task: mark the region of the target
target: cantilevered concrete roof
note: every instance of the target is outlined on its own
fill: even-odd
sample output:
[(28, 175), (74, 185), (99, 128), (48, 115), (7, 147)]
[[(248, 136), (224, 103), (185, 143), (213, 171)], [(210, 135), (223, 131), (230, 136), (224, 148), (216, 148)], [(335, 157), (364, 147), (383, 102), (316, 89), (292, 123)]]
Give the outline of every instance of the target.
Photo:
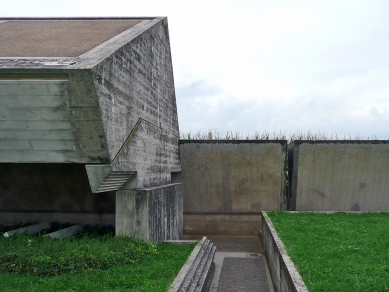
[(117, 18), (0, 18), (0, 69), (9, 69), (68, 68), (76, 69), (93, 67), (132, 40), (165, 18), (157, 17), (136, 17), (124, 18)]
[(171, 172), (180, 170), (178, 151), (178, 122), (168, 28), (167, 17), (136, 18), (54, 18), (50, 19), (0, 18), (0, 163), (68, 163), (99, 164), (104, 171), (107, 165), (116, 172), (137, 173), (138, 187), (149, 187), (169, 182)]
[(142, 20), (140, 19), (47, 19), (12, 19), (6, 20), (0, 20), (0, 45), (1, 43), (0, 57), (76, 57), (86, 52), (137, 24)]

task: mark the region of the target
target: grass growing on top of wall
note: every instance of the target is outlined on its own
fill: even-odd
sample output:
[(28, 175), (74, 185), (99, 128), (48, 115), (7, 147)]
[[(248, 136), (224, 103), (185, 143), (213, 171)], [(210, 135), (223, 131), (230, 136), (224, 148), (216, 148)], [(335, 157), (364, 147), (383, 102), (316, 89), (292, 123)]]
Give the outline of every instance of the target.
[(335, 213), (331, 214), (304, 212), (295, 213), (274, 211), (267, 212), (278, 234), (282, 240), (290, 257), (293, 261), (310, 291), (389, 291), (389, 213)]
[(195, 245), (187, 247), (164, 243), (153, 245), (140, 240), (122, 237), (116, 237), (111, 234), (101, 236), (89, 233), (79, 236), (72, 237), (65, 239), (55, 239), (32, 236), (21, 235), (11, 238), (0, 237), (0, 275), (1, 291), (166, 291), (187, 259)]
[(191, 131), (187, 132), (180, 132), (180, 139), (197, 140), (287, 140), (290, 142), (294, 140), (380, 140), (374, 135), (371, 137), (356, 135), (355, 136), (347, 135), (328, 134), (319, 132), (320, 133), (312, 133), (309, 131), (305, 133), (301, 132), (287, 134), (281, 131), (277, 133), (278, 132), (269, 132), (265, 130), (263, 133), (257, 132), (251, 134), (240, 132), (227, 131), (225, 134), (221, 133), (216, 130), (212, 130), (204, 131), (199, 130), (192, 133)]

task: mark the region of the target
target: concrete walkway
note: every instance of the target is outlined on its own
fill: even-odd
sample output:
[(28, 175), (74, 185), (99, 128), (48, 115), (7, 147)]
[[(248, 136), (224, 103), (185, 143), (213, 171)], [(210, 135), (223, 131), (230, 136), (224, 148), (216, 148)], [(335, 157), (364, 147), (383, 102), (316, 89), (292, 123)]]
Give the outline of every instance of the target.
[[(258, 237), (250, 236), (211, 236), (206, 237), (217, 247), (215, 257), (215, 272), (210, 291), (213, 292), (258, 292), (262, 291), (267, 292), (274, 292), (266, 260), (261, 243)], [(186, 239), (201, 239), (201, 236), (185, 236)]]

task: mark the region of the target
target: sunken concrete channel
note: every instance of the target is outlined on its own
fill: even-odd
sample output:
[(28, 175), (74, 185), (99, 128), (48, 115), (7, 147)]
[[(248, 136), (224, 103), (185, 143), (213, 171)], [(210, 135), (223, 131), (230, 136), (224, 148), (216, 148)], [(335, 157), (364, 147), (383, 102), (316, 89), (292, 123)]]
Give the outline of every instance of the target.
[[(214, 257), (216, 252), (216, 247), (204, 236), (200, 242), (196, 245), (188, 259), (181, 269), (177, 276), (174, 280), (168, 291), (169, 292), (180, 292), (185, 291), (190, 292), (202, 292), (209, 291), (215, 269)], [(182, 245), (192, 244), (197, 241), (187, 240), (176, 241), (172, 240), (166, 242)]]
[(262, 239), (263, 245), (275, 291), (282, 292), (286, 291), (305, 292), (308, 290), (302, 278), (288, 254), (271, 221), (266, 212), (262, 212)]

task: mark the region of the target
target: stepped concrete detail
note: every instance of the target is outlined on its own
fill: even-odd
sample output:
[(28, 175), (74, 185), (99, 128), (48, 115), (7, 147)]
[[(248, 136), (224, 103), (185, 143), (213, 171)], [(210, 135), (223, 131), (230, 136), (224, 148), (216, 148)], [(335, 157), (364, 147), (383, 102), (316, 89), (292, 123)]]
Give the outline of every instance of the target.
[(186, 291), (197, 292), (202, 292), (209, 291), (214, 271), (214, 259), (216, 248), (206, 237), (202, 237), (204, 238), (197, 244), (189, 257), (187, 261), (183, 266), (168, 291), (171, 292), (182, 292)]

